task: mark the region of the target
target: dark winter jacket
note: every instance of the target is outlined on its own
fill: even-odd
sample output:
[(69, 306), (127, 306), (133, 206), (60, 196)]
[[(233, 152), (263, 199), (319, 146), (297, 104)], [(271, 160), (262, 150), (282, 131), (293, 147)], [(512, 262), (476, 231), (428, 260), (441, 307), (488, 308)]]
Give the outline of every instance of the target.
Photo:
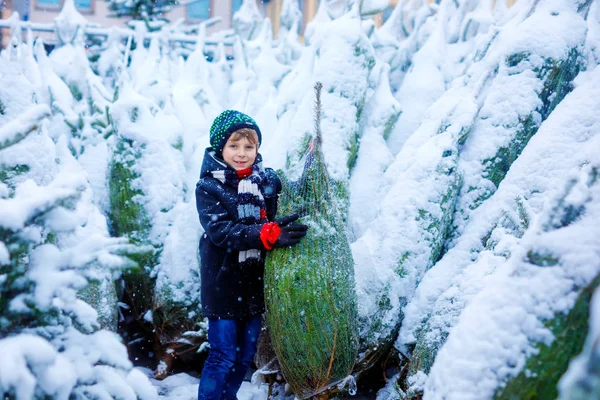
[[(227, 169), (232, 169), (221, 160), (217, 162), (211, 149), (206, 149), (199, 181), (196, 188), (196, 199), (200, 222), (205, 231), (200, 240), (199, 246), (201, 261), (201, 302), (204, 316), (209, 318), (242, 319), (264, 313), (264, 295), (263, 290), (264, 262), (266, 251), (260, 239), (262, 224), (248, 225), (237, 222), (237, 188), (223, 183), (212, 177), (211, 171)], [(281, 181), (273, 169), (265, 168), (266, 178), (261, 187), (266, 205), (267, 216), (269, 221), (273, 220), (277, 210), (277, 197), (281, 189)], [(261, 260), (242, 264), (238, 263), (238, 252), (251, 249), (263, 249)], [(255, 163), (261, 162), (260, 153)]]

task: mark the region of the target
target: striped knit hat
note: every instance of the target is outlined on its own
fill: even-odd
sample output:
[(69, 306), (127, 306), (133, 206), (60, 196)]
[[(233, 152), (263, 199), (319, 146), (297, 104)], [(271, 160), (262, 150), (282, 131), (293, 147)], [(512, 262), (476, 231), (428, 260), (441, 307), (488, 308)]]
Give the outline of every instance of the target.
[(212, 148), (218, 157), (222, 157), (222, 151), (227, 141), (232, 133), (241, 128), (248, 128), (256, 131), (258, 138), (258, 145), (260, 146), (262, 138), (260, 130), (254, 120), (250, 116), (235, 110), (227, 110), (222, 112), (219, 116), (215, 118), (210, 129), (210, 143)]

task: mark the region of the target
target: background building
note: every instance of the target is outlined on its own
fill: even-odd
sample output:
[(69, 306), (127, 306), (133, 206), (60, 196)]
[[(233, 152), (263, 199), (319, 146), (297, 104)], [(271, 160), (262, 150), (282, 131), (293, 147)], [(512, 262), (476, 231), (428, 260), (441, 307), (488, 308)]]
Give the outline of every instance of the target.
[[(221, 21), (211, 27), (211, 31), (231, 28), (233, 15), (241, 6), (244, 0), (197, 0), (185, 5), (175, 6), (164, 16), (171, 21), (184, 19), (186, 23), (191, 24), (215, 17), (222, 17)], [(8, 19), (14, 11), (19, 12), (21, 19), (26, 21), (51, 23), (61, 10), (64, 0), (0, 0), (0, 19)], [(107, 27), (114, 26), (122, 26), (129, 18), (124, 17), (120, 18), (110, 17), (111, 12), (108, 7), (108, 2), (104, 0), (75, 0), (76, 7), (90, 22), (100, 24)], [(273, 21), (275, 34), (279, 26), (279, 16), (283, 0), (273, 0), (267, 1), (256, 0), (260, 11)], [(299, 8), (304, 16), (304, 25), (310, 21), (316, 13), (319, 0), (297, 0)], [(344, 0), (329, 0), (334, 6), (338, 3), (342, 4)], [(397, 0), (390, 0), (390, 9), (394, 6)]]
[[(187, 5), (174, 6), (165, 16), (169, 20), (174, 21), (183, 18), (189, 23), (195, 23), (213, 17), (221, 16), (223, 20), (214, 27), (218, 29), (230, 28), (232, 15), (242, 5), (242, 0), (197, 0)], [(64, 0), (2, 0), (0, 4), (2, 19), (9, 18), (13, 11), (19, 12), (22, 19), (26, 21), (41, 22), (52, 22), (61, 10)], [(105, 26), (122, 26), (129, 18), (114, 18), (109, 16), (111, 12), (108, 8), (108, 3), (104, 0), (75, 0), (76, 8), (91, 22), (101, 24)], [(258, 1), (260, 7), (266, 14), (267, 4)]]
[[(165, 17), (172, 22), (182, 20), (187, 24), (194, 24), (210, 18), (221, 17), (220, 21), (209, 28), (209, 33), (231, 28), (233, 15), (242, 6), (243, 0), (180, 0), (183, 4), (172, 7)], [(21, 20), (45, 23), (51, 23), (61, 10), (64, 0), (0, 0), (0, 19), (8, 19), (14, 11), (19, 12)], [(106, 27), (117, 26), (123, 26), (130, 18), (126, 17), (116, 18), (110, 16), (109, 3), (105, 0), (75, 0), (76, 7), (90, 22), (100, 24)], [(263, 15), (270, 18), (273, 24), (273, 32), (276, 37), (279, 27), (279, 18), (282, 6), (283, 0), (255, 0), (260, 11)], [(304, 17), (302, 31), (308, 22), (313, 18), (317, 11), (319, 0), (296, 0)], [(389, 0), (389, 5), (387, 9), (373, 17), (377, 26), (382, 25), (390, 15), (398, 0)], [(333, 9), (342, 8), (346, 0), (321, 0), (327, 1)], [(7, 45), (8, 29), (0, 29), (0, 34), (2, 38), (2, 46)], [(507, 0), (507, 4), (511, 5), (517, 0)], [(46, 40), (50, 35), (42, 35)], [(427, 0), (431, 3), (437, 0)]]

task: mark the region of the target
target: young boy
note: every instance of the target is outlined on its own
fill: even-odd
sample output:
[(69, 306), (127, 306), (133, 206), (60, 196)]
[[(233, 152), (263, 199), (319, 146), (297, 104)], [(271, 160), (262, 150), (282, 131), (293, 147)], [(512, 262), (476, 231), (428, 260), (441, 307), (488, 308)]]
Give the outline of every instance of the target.
[(196, 188), (197, 210), (205, 232), (200, 241), (201, 271), (201, 300), (204, 314), (209, 320), (208, 337), (210, 348), (200, 381), (198, 400), (219, 399), (236, 399), (236, 394), (253, 359), (261, 326), (260, 316), (264, 311), (263, 276), (266, 251), (274, 248), (295, 245), (306, 235), (307, 225), (291, 223), (298, 219), (298, 215), (292, 215), (273, 221), (277, 208), (277, 197), (281, 189), (281, 182), (273, 169), (262, 167), (262, 158), (258, 151), (261, 141), (261, 132), (253, 119), (238, 111), (226, 110), (214, 120), (210, 130), (210, 147), (206, 149), (201, 170), (201, 176)]

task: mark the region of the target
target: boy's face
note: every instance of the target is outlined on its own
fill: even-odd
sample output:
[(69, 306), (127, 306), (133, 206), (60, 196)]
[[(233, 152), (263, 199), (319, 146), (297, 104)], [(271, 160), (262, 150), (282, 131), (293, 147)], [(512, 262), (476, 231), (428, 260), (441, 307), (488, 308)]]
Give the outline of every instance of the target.
[(257, 156), (257, 148), (256, 144), (251, 143), (247, 138), (243, 137), (235, 141), (234, 142), (231, 136), (226, 143), (222, 152), (223, 160), (230, 166), (236, 170), (244, 169), (252, 166)]

